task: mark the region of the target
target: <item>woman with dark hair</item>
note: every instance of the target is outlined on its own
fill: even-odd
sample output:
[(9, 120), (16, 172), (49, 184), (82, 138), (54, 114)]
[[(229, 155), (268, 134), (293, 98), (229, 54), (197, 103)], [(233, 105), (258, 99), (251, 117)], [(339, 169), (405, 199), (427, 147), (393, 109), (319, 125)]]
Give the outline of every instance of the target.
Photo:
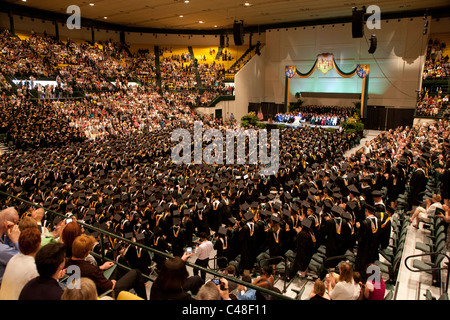
[[(66, 247), (66, 256), (69, 260), (72, 256), (72, 246), (75, 239), (82, 234), (83, 234), (83, 228), (76, 222), (76, 218), (74, 220), (66, 224), (63, 229), (61, 233), (61, 236), (60, 240)], [(88, 254), (85, 260), (89, 262), (94, 265), (97, 265), (97, 262), (94, 257), (90, 254)]]
[(186, 260), (194, 254), (189, 254), (185, 253), (182, 257), (176, 257), (168, 259), (164, 262), (160, 271), (151, 288), (150, 296), (150, 300), (193, 300), (192, 296), (186, 291), (190, 291), (195, 295), (199, 289), (203, 284), (203, 282), (199, 276), (190, 277), (185, 264)]
[(69, 258), (72, 256), (72, 246), (74, 239), (83, 233), (81, 226), (75, 221), (71, 221), (65, 225), (61, 233), (61, 237), (60, 239), (63, 244), (65, 244), (66, 248), (66, 257)]

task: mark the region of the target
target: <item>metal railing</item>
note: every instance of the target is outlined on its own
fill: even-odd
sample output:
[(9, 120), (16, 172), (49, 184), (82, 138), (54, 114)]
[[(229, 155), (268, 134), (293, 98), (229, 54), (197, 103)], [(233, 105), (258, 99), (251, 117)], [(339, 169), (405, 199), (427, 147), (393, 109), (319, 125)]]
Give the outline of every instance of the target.
[[(292, 298), (267, 289), (260, 287), (237, 278), (222, 274), (208, 268), (203, 267), (190, 262), (186, 260), (186, 265), (212, 275), (214, 278), (224, 278), (235, 283), (248, 287), (275, 297), (276, 298), (282, 300), (293, 300)], [(83, 228), (91, 230), (98, 233), (138, 247), (152, 253), (169, 259), (175, 257), (172, 255), (130, 240), (105, 230), (85, 223), (81, 221), (77, 221)], [(55, 217), (58, 216), (62, 218), (67, 218), (67, 216), (24, 199), (12, 195), (2, 191), (0, 191), (0, 195), (11, 198), (34, 207), (43, 209), (48, 213)], [(101, 259), (105, 261), (111, 261), (110, 259), (106, 258), (104, 254), (105, 244), (102, 236), (100, 236), (101, 253)], [(123, 264), (118, 266), (126, 268)], [(53, 222), (49, 225), (53, 226)], [(149, 277), (145, 277), (152, 281)]]
[[(450, 257), (444, 253), (442, 252), (429, 252), (431, 253), (427, 253), (412, 255), (406, 257), (404, 262), (407, 269), (412, 272), (431, 272), (436, 271), (447, 270), (447, 276), (445, 288), (445, 292), (448, 292), (449, 281), (450, 277)], [(447, 267), (436, 267), (430, 266), (430, 268), (424, 269), (416, 269), (410, 268), (407, 263), (409, 259), (418, 257), (429, 256), (438, 256), (441, 255), (448, 259), (448, 262)]]

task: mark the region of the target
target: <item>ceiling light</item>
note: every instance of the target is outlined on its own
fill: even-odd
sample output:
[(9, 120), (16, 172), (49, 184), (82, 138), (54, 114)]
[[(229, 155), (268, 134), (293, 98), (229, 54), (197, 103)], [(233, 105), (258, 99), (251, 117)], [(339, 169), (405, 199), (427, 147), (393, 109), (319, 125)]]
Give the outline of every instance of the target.
[(244, 6), (248, 6), (247, 7), (252, 5), (248, 2), (246, 2), (245, 1)]
[(94, 3), (91, 3), (88, 5), (93, 6), (94, 6)]
[(183, 15), (179, 15), (180, 18), (183, 18)]
[(217, 28), (219, 26), (215, 25), (214, 24), (214, 28)]
[(21, 1), (26, 2), (28, 0), (23, 0)]
[(205, 22), (203, 21), (199, 21), (200, 24), (203, 24)]
[(104, 18), (105, 19), (107, 19), (106, 15)]
[(189, 0), (185, 0), (184, 3), (189, 3)]

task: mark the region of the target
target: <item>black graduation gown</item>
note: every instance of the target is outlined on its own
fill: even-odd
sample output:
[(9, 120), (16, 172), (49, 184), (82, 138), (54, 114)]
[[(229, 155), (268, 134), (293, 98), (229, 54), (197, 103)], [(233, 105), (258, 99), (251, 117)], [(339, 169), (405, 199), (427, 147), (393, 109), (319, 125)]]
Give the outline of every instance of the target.
[(197, 230), (197, 234), (200, 234), (201, 232), (205, 232), (208, 236), (210, 233), (207, 210), (206, 212), (205, 208), (200, 210), (196, 210), (194, 214), (193, 221), (195, 226)]
[[(163, 252), (169, 251), (169, 247), (167, 241), (161, 236), (157, 236), (153, 238), (153, 243), (152, 247), (157, 250)], [(155, 261), (157, 265), (157, 269), (159, 270), (166, 259), (166, 258), (162, 256), (155, 253), (153, 259), (153, 261)]]
[(391, 223), (389, 214), (385, 212), (376, 212), (375, 215), (380, 221), (381, 225), (380, 224), (379, 237), (379, 244), (381, 248), (382, 249), (386, 249), (389, 245), (391, 234)]
[(258, 254), (256, 249), (257, 245), (257, 233), (258, 225), (254, 222), (254, 230), (252, 234), (248, 224), (244, 225), (239, 232), (239, 239), (241, 251), (241, 255), (240, 268), (242, 270), (251, 270), (256, 262), (256, 258)]
[(371, 219), (367, 217), (367, 218), (362, 221), (358, 233), (358, 250), (356, 260), (356, 268), (360, 273), (363, 278), (366, 273), (366, 269), (369, 263), (374, 263), (379, 257), (378, 251), (379, 243), (379, 239), (380, 221), (375, 216), (376, 222), (376, 231), (372, 229)]
[(410, 206), (410, 208), (413, 206), (417, 206), (421, 204), (422, 199), (423, 195), (422, 193), (426, 190), (427, 181), (428, 179), (425, 174), (424, 170), (419, 168), (412, 174), (410, 181), (410, 188), (409, 201), (408, 202)]
[(184, 218), (182, 221), (182, 225), (185, 231), (184, 232), (185, 243), (187, 247), (192, 247), (192, 241), (193, 235), (195, 232), (195, 226), (193, 220), (189, 218), (189, 219)]
[(142, 274), (149, 275), (150, 271), (149, 267), (151, 266), (151, 259), (150, 255), (148, 251), (138, 247), (135, 249), (137, 269), (139, 269), (140, 270)]
[(173, 226), (170, 230), (168, 234), (168, 239), (169, 241), (172, 245), (172, 253), (173, 255), (178, 257), (182, 257), (184, 251), (185, 243), (186, 245), (185, 238), (185, 229), (180, 226), (179, 228)]
[[(221, 236), (215, 241), (214, 245), (214, 249), (218, 252), (216, 253), (217, 257), (217, 264), (220, 269), (222, 269), (226, 268), (229, 263), (232, 259), (232, 254), (231, 256), (232, 251), (230, 239), (226, 236)], [(227, 259), (222, 259), (225, 258)]]
[[(340, 218), (336, 218), (330, 219), (325, 222), (325, 228), (327, 237), (326, 240), (326, 254), (327, 258), (335, 257), (344, 255), (345, 253), (350, 247), (351, 230), (349, 226), (345, 220), (339, 217)], [(334, 267), (343, 259), (335, 259), (326, 262), (326, 267), (329, 268)]]
[[(278, 256), (283, 256), (285, 251), (285, 229), (280, 226), (279, 231), (277, 232), (271, 228), (266, 234), (267, 234), (267, 241), (269, 252), (269, 256), (272, 258)], [(282, 260), (280, 259), (273, 259), (275, 260), (270, 260), (270, 264), (277, 264)]]
[(297, 271), (302, 271), (302, 272), (306, 270), (310, 262), (314, 252), (315, 247), (315, 243), (312, 238), (311, 231), (305, 228), (304, 228), (297, 234), (296, 241), (296, 245), (297, 249), (293, 267)]

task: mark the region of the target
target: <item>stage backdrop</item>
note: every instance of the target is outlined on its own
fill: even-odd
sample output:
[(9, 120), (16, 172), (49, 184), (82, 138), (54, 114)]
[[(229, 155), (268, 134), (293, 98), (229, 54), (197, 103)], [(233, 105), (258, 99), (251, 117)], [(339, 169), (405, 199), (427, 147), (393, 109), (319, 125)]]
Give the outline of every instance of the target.
[[(265, 92), (266, 100), (278, 103), (283, 103), (285, 99), (285, 66), (295, 66), (296, 70), (304, 74), (308, 73), (315, 63), (318, 54), (328, 52), (333, 53), (336, 64), (343, 72), (349, 72), (355, 69), (358, 64), (364, 65), (370, 65), (370, 82), (368, 92), (368, 105), (380, 105), (388, 107), (405, 108), (410, 108), (415, 106), (417, 96), (416, 91), (419, 87), (419, 82), (424, 62), (424, 55), (426, 51), (427, 35), (423, 35), (423, 17), (386, 20), (382, 20), (380, 30), (370, 30), (365, 26), (364, 31), (367, 38), (352, 38), (352, 32), (351, 23), (331, 25), (325, 25), (271, 30), (266, 33), (265, 78)], [(289, 100), (295, 101), (295, 92), (314, 92), (360, 94), (363, 79), (356, 77), (342, 78), (337, 69), (333, 68), (325, 74), (316, 70), (310, 77), (302, 78), (294, 76), (290, 81)], [(368, 53), (370, 34), (376, 34), (378, 42), (376, 51), (373, 55)], [(336, 104), (352, 105), (347, 99), (336, 100)], [(323, 104), (329, 104), (329, 99)]]

